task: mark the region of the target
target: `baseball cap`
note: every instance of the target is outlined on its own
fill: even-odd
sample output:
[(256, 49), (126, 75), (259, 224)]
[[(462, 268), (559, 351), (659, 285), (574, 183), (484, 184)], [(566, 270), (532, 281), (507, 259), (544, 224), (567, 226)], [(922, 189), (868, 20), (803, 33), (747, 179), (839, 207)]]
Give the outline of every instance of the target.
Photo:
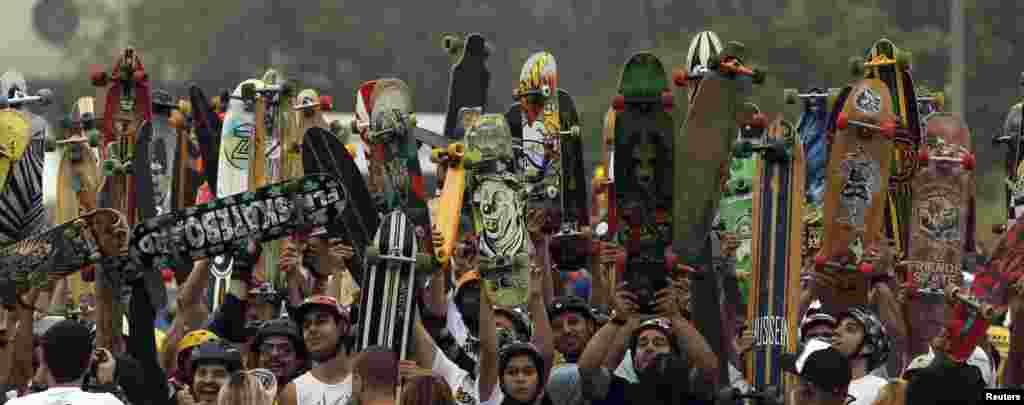
[(852, 379), (852, 373), (849, 360), (825, 341), (818, 339), (810, 339), (799, 354), (788, 353), (781, 355), (781, 362), (784, 370), (799, 376), (815, 385), (823, 390), (839, 394), (845, 394)]

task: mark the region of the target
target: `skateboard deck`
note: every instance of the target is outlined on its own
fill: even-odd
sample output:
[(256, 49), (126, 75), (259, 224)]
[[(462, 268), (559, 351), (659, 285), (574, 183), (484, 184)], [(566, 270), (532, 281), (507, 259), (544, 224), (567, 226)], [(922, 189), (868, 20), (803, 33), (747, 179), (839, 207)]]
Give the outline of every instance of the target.
[[(751, 245), (753, 240), (752, 227), (754, 179), (757, 175), (757, 157), (750, 148), (746, 153), (735, 151), (729, 166), (729, 173), (715, 221), (715, 229), (732, 235), (737, 238), (740, 245), (736, 250), (734, 258), (730, 257), (735, 273), (750, 273), (752, 264)], [(745, 117), (753, 118), (748, 122), (743, 122), (737, 134), (736, 149), (741, 149), (749, 140), (761, 141), (767, 128), (764, 117), (758, 106), (752, 103), (745, 103), (743, 107)]]
[(443, 135), (453, 139), (461, 139), (464, 135), (464, 131), (460, 131), (459, 119), (461, 109), (466, 108), (479, 108), (482, 112), (486, 106), (491, 75), (486, 65), (486, 61), (490, 54), (490, 46), (482, 35), (473, 33), (468, 35), (449, 34), (443, 35), (442, 42), (443, 48), (451, 55), (453, 62), (450, 75), (450, 82)]
[(414, 298), (418, 290), (415, 282), (416, 270), (432, 270), (436, 264), (432, 236), (431, 219), (418, 154), (419, 144), (415, 137), (416, 123), (411, 93), (407, 85), (399, 79), (380, 79), (375, 82), (372, 97), (373, 104), (368, 123), (353, 122), (353, 130), (365, 125), (369, 131), (367, 138), (372, 145), (382, 145), (384, 188), (381, 202), (378, 206), (385, 218), (376, 230), (376, 238), (367, 253), (369, 264), (363, 274), (364, 285), (361, 297), (361, 311), (369, 316), (360, 317), (358, 331), (357, 350), (370, 345), (387, 345), (397, 351), (402, 359), (407, 358), (412, 337), (413, 314), (415, 310)]
[(802, 108), (797, 128), (804, 151), (806, 180), (805, 181), (805, 196), (808, 204), (821, 205), (825, 187), (825, 175), (828, 161), (829, 143), (827, 133), (829, 110), (838, 96), (840, 89), (832, 88), (812, 88), (804, 92), (800, 92), (796, 89), (786, 89), (785, 94), (785, 100), (787, 104), (794, 104), (800, 101)]
[(200, 172), (201, 179), (198, 184), (205, 184), (208, 195), (216, 195), (219, 164), (219, 153), (221, 140), (222, 122), (216, 110), (204, 93), (201, 88), (193, 84), (189, 88), (189, 101), (192, 107), (192, 118), (193, 126), (200, 153), (202, 163)]
[(625, 62), (620, 78), (618, 94), (612, 102), (618, 114), (615, 120), (615, 152), (620, 158), (616, 163), (614, 188), (617, 218), (613, 220), (611, 230), (627, 251), (622, 279), (638, 297), (642, 313), (653, 313), (654, 292), (666, 286), (668, 281), (666, 253), (672, 239), (673, 187), (671, 171), (661, 169), (672, 167), (674, 123), (671, 115), (674, 105), (664, 66), (656, 56), (650, 53), (636, 53)]
[(908, 308), (909, 354), (914, 355), (928, 352), (928, 341), (940, 332), (946, 318), (945, 290), (947, 286), (961, 286), (963, 281), (961, 270), (962, 256), (965, 252), (969, 200), (974, 193), (970, 175), (976, 163), (970, 149), (971, 137), (969, 130), (959, 117), (946, 113), (932, 113), (924, 122), (927, 129), (918, 157), (920, 163), (912, 181), (913, 209), (910, 224), (910, 241), (906, 257), (902, 263), (906, 278), (905, 283), (914, 292), (906, 304)]
[(917, 166), (917, 151), (921, 141), (921, 127), (915, 88), (910, 72), (910, 53), (899, 49), (889, 40), (884, 38), (875, 42), (869, 50), (868, 60), (865, 64), (865, 78), (874, 78), (885, 82), (889, 89), (892, 99), (893, 111), (897, 116), (897, 128), (892, 149), (892, 161), (890, 165), (890, 184), (888, 193), (885, 224), (886, 236), (896, 242), (897, 250), (901, 256), (905, 255), (911, 231), (909, 223), (912, 212), (912, 196), (910, 183)]
[[(1024, 215), (1024, 203), (1018, 203), (1018, 197), (1024, 196), (1024, 183), (1021, 168), (1021, 163), (1024, 159), (1024, 125), (1022, 125), (1022, 110), (1024, 110), (1024, 102), (1020, 101), (1010, 107), (1001, 134), (993, 139), (993, 144), (1006, 146), (1005, 165), (1005, 202), (1007, 212), (1006, 216), (1007, 220), (1005, 225), (995, 227), (994, 232), (999, 233), (1013, 225), (1015, 219)], [(1024, 72), (1021, 72), (1018, 84), (1020, 89), (1024, 89)]]
[(365, 262), (365, 248), (370, 245), (377, 231), (380, 219), (365, 182), (354, 161), (341, 142), (329, 131), (320, 127), (312, 127), (306, 131), (303, 139), (302, 162), (304, 171), (308, 173), (321, 173), (333, 176), (341, 181), (349, 198), (347, 204), (352, 208), (345, 211), (345, 216), (332, 226), (326, 229), (328, 237), (339, 237), (346, 244), (352, 247), (355, 253), (348, 266), (355, 280), (360, 281)]
[(796, 352), (799, 312), (800, 273), (802, 269), (802, 258), (801, 254), (804, 206), (804, 163), (803, 146), (795, 127), (780, 117), (772, 124), (762, 139), (750, 139), (757, 153), (757, 174), (753, 187), (753, 239), (752, 254), (753, 260), (747, 319), (751, 320), (754, 333), (753, 351), (747, 359), (748, 380), (753, 386), (761, 388), (772, 386), (781, 387), (785, 381), (779, 362), (782, 354)]
[(260, 189), (236, 194), (186, 208), (146, 220), (132, 229), (129, 255), (136, 268), (145, 271), (156, 261), (163, 260), (172, 262), (184, 258), (195, 260), (230, 253), (242, 242), (253, 240), (260, 242), (281, 238), (298, 232), (329, 225), (346, 214), (352, 205), (341, 181), (331, 176), (318, 174), (303, 177), (269, 185)]
[(29, 235), (40, 226), (45, 213), (42, 201), (42, 180), (44, 157), (42, 142), (33, 141), (31, 131), (32, 123), (27, 115), (19, 111), (8, 108), (0, 111), (0, 152), (0, 205), (4, 208), (0, 214), (0, 245), (17, 241)]
[(484, 114), (465, 136), (469, 170), (471, 174), (467, 191), (470, 195), (475, 233), (479, 235), (480, 269), (481, 276), (493, 293), (495, 304), (508, 307), (525, 304), (527, 296), (528, 267), (532, 246), (525, 223), (527, 200), (523, 198), (526, 192), (520, 175), (515, 168), (515, 154), (513, 148), (513, 140), (504, 116), (500, 114)]
[(824, 231), (820, 252), (815, 259), (816, 271), (835, 271), (838, 276), (838, 289), (834, 294), (822, 297), (823, 311), (837, 312), (853, 305), (867, 305), (868, 273), (872, 272), (873, 254), (881, 249), (885, 240), (883, 227), (886, 193), (888, 189), (893, 137), (895, 132), (897, 118), (893, 112), (892, 99), (884, 82), (876, 79), (862, 79), (850, 84), (848, 96), (840, 95), (841, 108), (836, 120), (836, 131), (830, 152), (823, 213)]
[(521, 143), (520, 164), (528, 201), (527, 211), (542, 210), (546, 216), (546, 221), (543, 227), (545, 234), (552, 234), (558, 232), (562, 214), (560, 181), (561, 177), (561, 169), (559, 141), (562, 130), (562, 122), (559, 111), (561, 97), (558, 93), (558, 73), (555, 58), (549, 52), (537, 52), (528, 57), (521, 70), (518, 85), (514, 93), (519, 111), (516, 127), (522, 129), (519, 139)]
[(590, 266), (588, 255), (589, 246), (585, 246), (580, 236), (582, 231), (590, 226), (587, 191), (587, 181), (584, 166), (584, 154), (580, 119), (575, 103), (567, 91), (558, 88), (559, 117), (562, 130), (559, 131), (558, 148), (558, 159), (560, 163), (559, 194), (561, 202), (560, 221), (557, 233), (553, 235), (550, 247), (552, 260), (561, 271), (573, 271)]
[(35, 288), (45, 285), (51, 275), (62, 277), (112, 258), (123, 257), (127, 252), (127, 239), (128, 229), (124, 216), (117, 211), (112, 209), (98, 209), (86, 213), (76, 219), (24, 239), (0, 249), (0, 301), (7, 305), (12, 305), (18, 302), (20, 294), (31, 288)]

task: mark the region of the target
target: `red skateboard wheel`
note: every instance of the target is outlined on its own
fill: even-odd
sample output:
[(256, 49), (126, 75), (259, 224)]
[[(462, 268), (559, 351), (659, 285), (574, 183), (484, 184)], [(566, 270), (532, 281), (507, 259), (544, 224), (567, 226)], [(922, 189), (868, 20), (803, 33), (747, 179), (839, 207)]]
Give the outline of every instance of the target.
[(847, 114), (843, 112), (840, 112), (837, 118), (836, 127), (839, 129), (844, 130), (848, 128), (849, 124), (849, 122)]
[(926, 164), (929, 162), (930, 158), (928, 151), (924, 148), (923, 148), (919, 151), (918, 156), (919, 163)]
[(665, 112), (670, 113), (674, 110), (674, 97), (671, 91), (666, 90), (661, 93), (661, 101)]
[(615, 111), (620, 112), (624, 111), (625, 105), (625, 103), (624, 96), (620, 95), (618, 95), (613, 98), (613, 107)]
[(689, 79), (687, 72), (683, 70), (679, 69), (674, 69), (672, 77), (674, 84), (678, 87), (687, 87)]

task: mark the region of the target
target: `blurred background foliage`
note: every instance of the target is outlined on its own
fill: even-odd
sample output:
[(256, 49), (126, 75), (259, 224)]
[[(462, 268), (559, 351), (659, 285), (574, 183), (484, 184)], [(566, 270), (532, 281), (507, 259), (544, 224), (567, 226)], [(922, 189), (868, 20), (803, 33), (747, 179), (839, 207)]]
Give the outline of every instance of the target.
[[(488, 111), (504, 111), (510, 103), (521, 65), (532, 51), (545, 49), (557, 56), (561, 85), (575, 96), (589, 140), (587, 161), (597, 160), (600, 126), (615, 91), (622, 62), (634, 51), (653, 50), (670, 68), (680, 65), (685, 58), (690, 38), (699, 31), (713, 29), (724, 41), (737, 40), (749, 46), (750, 62), (770, 72), (769, 80), (755, 92), (755, 100), (766, 113), (782, 113), (795, 122), (801, 109), (783, 104), (783, 87), (841, 87), (850, 79), (848, 58), (863, 53), (876, 40), (885, 36), (914, 54), (914, 79), (932, 88), (948, 88), (950, 69), (950, 1), (913, 0), (904, 2), (861, 0), (838, 2), (810, 0), (639, 0), (630, 2), (577, 0), (447, 0), (427, 1), (387, 0), (362, 1), (342, 0), (59, 0), (75, 6), (81, 22), (61, 49), (65, 61), (56, 77), (34, 78), (54, 83), (64, 110), (76, 96), (93, 93), (86, 76), (89, 64), (110, 64), (120, 47), (131, 45), (139, 49), (153, 81), (173, 94), (184, 95), (186, 82), (196, 82), (212, 95), (274, 66), (305, 85), (335, 96), (337, 111), (351, 111), (354, 89), (363, 81), (390, 75), (404, 79), (413, 87), (418, 111), (444, 111), (450, 61), (439, 45), (443, 31), (480, 32), (491, 41), (495, 51), (488, 62), (492, 75)], [(1019, 96), (1017, 80), (1021, 58), (1013, 51), (1021, 30), (1015, 22), (1021, 10), (1016, 0), (966, 2), (966, 49), (965, 114), (972, 129), (978, 155), (979, 239), (991, 245), (990, 225), (1003, 219), (1002, 153), (989, 142), (1001, 128), (1007, 109)]]

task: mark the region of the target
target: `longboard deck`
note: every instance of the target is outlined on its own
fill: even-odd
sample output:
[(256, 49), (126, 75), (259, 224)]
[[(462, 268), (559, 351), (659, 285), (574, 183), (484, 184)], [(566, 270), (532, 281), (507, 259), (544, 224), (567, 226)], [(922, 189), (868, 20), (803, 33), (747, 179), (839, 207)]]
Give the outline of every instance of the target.
[(561, 225), (551, 241), (551, 256), (562, 271), (569, 271), (589, 267), (589, 259), (586, 254), (589, 249), (581, 244), (580, 232), (586, 227), (590, 227), (590, 214), (588, 206), (588, 183), (584, 166), (584, 157), (582, 131), (577, 129), (581, 126), (579, 115), (574, 101), (567, 91), (558, 88), (559, 115), (562, 130), (559, 141), (559, 158), (561, 166), (559, 183), (561, 200)]
[(459, 112), (463, 107), (486, 109), (488, 93), (491, 75), (486, 65), (486, 60), (489, 55), (486, 39), (479, 34), (471, 34), (462, 38), (463, 47), (459, 54), (459, 59), (451, 68), (450, 83), (444, 130), (444, 135), (457, 140), (464, 135), (457, 132)]

